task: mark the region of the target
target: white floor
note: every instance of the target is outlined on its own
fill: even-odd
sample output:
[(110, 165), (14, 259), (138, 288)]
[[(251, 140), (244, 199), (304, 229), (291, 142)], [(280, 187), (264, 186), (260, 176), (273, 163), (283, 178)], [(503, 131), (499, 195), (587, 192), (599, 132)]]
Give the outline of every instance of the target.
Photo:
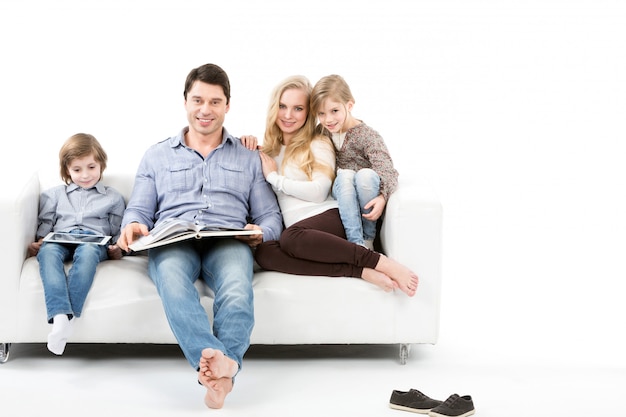
[(0, 400), (3, 410), (13, 410), (20, 416), (62, 415), (67, 416), (125, 416), (139, 410), (151, 416), (235, 415), (240, 416), (400, 416), (409, 414), (387, 408), (391, 390), (415, 388), (434, 398), (444, 399), (452, 393), (473, 395), (477, 415), (505, 417), (524, 416), (546, 416), (619, 415), (625, 411), (620, 405), (626, 385), (626, 366), (610, 364), (610, 358), (590, 357), (586, 360), (556, 359), (559, 355), (547, 355), (542, 359), (529, 359), (521, 351), (514, 355), (493, 349), (483, 349), (480, 343), (442, 343), (435, 345), (413, 345), (408, 363), (400, 366), (397, 346), (252, 346), (235, 386), (223, 410), (207, 410), (202, 403), (204, 389), (197, 384), (194, 373), (175, 346), (129, 345), (69, 345), (63, 357), (52, 357), (42, 344), (13, 345), (8, 362), (0, 366)]

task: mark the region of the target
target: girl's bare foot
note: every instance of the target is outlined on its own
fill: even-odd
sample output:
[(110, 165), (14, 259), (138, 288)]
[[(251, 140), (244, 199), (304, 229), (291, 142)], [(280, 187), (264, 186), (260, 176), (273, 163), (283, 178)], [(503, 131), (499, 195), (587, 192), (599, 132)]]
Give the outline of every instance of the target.
[(398, 284), (386, 275), (383, 273), (370, 268), (364, 268), (362, 274), (362, 279), (379, 287), (385, 291), (385, 292), (389, 292), (398, 287)]
[(398, 288), (411, 297), (415, 295), (419, 280), (416, 274), (401, 264), (381, 254), (379, 261), (375, 269), (387, 275), (397, 284)]

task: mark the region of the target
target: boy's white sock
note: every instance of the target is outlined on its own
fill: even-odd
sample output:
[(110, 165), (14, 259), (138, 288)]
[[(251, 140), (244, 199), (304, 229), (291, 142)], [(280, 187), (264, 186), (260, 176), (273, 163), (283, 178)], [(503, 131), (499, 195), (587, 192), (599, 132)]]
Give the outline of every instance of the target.
[(52, 329), (48, 336), (48, 342), (47, 346), (48, 350), (57, 355), (62, 355), (64, 351), (67, 341), (72, 332), (73, 320), (70, 320), (66, 314), (60, 314), (55, 316), (54, 315)]

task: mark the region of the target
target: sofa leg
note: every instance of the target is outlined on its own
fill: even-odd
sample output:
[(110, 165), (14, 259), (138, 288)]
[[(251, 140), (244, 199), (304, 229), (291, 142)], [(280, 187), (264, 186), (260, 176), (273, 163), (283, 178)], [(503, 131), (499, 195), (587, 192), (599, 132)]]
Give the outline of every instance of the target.
[(399, 357), (400, 355), (400, 361), (402, 365), (405, 365), (409, 356), (410, 349), (410, 345), (408, 344), (400, 344), (400, 352)]
[(10, 343), (0, 343), (0, 363), (4, 363), (8, 360), (10, 347)]

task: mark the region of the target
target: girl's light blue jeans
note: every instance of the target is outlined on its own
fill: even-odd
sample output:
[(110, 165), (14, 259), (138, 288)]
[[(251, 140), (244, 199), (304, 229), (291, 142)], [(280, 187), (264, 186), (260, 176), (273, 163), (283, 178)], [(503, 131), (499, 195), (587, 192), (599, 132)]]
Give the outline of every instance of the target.
[(364, 207), (367, 203), (379, 195), (380, 187), (380, 177), (373, 169), (365, 168), (356, 172), (352, 170), (342, 169), (337, 169), (337, 174), (333, 186), (332, 193), (334, 198), (338, 201), (338, 205), (341, 218), (348, 241), (364, 246), (366, 240), (373, 240), (376, 235), (376, 222), (362, 218), (362, 214), (369, 213), (371, 209), (366, 210)]
[[(252, 278), (253, 274), (253, 254), (248, 245), (235, 239), (225, 238), (194, 239), (151, 249), (149, 253), (149, 275), (154, 282), (160, 295), (169, 324), (187, 360), (194, 368), (198, 370), (202, 350), (210, 347), (221, 351), (230, 358), (236, 361), (241, 369), (243, 357), (250, 344), (250, 336), (254, 324)], [(200, 301), (200, 296), (194, 284), (201, 277), (214, 294), (213, 313), (213, 325)]]
[[(40, 248), (37, 255), (44, 291), (48, 322), (51, 323), (54, 316), (58, 314), (66, 314), (71, 317), (80, 317), (88, 293), (92, 285), (98, 263), (108, 258), (105, 245), (87, 244), (81, 244), (77, 245), (48, 242), (44, 242)], [(64, 263), (71, 259), (73, 262), (66, 276)], [(69, 233), (89, 233), (83, 230), (75, 230)]]

